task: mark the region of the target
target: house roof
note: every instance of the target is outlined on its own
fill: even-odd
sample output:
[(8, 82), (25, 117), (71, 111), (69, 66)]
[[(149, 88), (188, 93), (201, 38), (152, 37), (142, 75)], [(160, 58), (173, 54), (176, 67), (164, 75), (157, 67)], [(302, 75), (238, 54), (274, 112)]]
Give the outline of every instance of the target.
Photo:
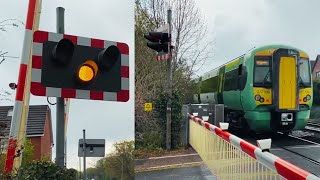
[(311, 63), (311, 67), (312, 71), (313, 72), (316, 65), (320, 59), (320, 55), (317, 55), (316, 60), (314, 60), (313, 64), (310, 60)]
[(313, 71), (316, 60), (310, 60), (311, 70)]
[[(49, 116), (49, 121), (48, 121), (50, 128), (51, 132), (50, 133), (52, 138), (51, 112), (50, 109), (48, 105), (30, 105), (29, 108), (27, 127), (26, 131), (27, 137), (34, 136), (43, 136), (44, 134), (45, 124), (46, 118), (47, 112)], [(8, 136), (9, 134), (12, 115), (8, 114), (9, 110), (13, 110), (13, 106), (0, 106), (0, 124), (7, 124), (7, 126), (2, 132), (3, 136)]]

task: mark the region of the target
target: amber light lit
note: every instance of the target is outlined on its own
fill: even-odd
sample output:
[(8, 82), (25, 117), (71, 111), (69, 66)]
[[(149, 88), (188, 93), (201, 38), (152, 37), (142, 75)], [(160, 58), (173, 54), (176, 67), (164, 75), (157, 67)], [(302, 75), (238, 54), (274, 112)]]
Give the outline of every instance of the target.
[(81, 82), (89, 82), (93, 80), (95, 78), (98, 68), (97, 64), (93, 61), (91, 60), (89, 60), (87, 61), (81, 65), (78, 71), (78, 77)]

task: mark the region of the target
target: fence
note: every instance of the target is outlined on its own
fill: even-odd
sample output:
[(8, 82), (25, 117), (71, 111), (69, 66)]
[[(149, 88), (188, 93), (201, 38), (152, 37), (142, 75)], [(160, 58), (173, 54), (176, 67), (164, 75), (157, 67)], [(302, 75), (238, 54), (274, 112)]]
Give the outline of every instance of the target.
[(281, 179), (306, 179), (311, 180), (320, 179), (320, 178), (298, 167), (291, 164), (268, 152), (264, 152), (259, 148), (211, 124), (206, 122), (201, 119), (191, 115), (189, 115), (190, 119), (189, 128), (190, 128), (189, 135), (189, 142), (198, 153), (204, 162), (213, 173), (220, 179), (255, 179), (253, 180), (260, 179), (274, 180)]

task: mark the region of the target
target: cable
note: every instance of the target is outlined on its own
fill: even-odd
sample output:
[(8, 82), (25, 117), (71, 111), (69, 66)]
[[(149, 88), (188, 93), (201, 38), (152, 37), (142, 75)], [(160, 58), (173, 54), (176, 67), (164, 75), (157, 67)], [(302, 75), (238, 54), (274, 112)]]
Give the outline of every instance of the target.
[(49, 97), (47, 97), (47, 102), (51, 105), (56, 105), (56, 103), (52, 103), (49, 101)]

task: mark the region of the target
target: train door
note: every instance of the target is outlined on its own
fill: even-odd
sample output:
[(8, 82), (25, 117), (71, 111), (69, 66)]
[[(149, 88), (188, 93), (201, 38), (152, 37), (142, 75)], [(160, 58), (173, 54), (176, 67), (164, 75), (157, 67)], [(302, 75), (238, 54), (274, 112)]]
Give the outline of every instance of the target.
[(275, 105), (277, 111), (294, 110), (298, 110), (298, 85), (297, 87), (298, 79), (297, 77), (298, 73), (297, 63), (299, 54), (297, 51), (285, 49), (279, 49), (274, 52), (273, 56), (274, 74), (273, 78), (274, 86), (273, 93), (274, 91), (274, 99), (276, 103)]
[(274, 52), (273, 57), (273, 96), (275, 108), (275, 112), (271, 113), (271, 118), (270, 125), (273, 130), (291, 130), (296, 123), (296, 112), (299, 108), (299, 89), (298, 82), (299, 69), (297, 65), (299, 58), (299, 52), (294, 50), (286, 49), (279, 49)]
[(219, 79), (218, 86), (219, 84), (217, 95), (218, 104), (223, 104), (223, 99), (224, 83), (224, 74), (225, 68), (224, 66), (220, 68), (219, 71)]

